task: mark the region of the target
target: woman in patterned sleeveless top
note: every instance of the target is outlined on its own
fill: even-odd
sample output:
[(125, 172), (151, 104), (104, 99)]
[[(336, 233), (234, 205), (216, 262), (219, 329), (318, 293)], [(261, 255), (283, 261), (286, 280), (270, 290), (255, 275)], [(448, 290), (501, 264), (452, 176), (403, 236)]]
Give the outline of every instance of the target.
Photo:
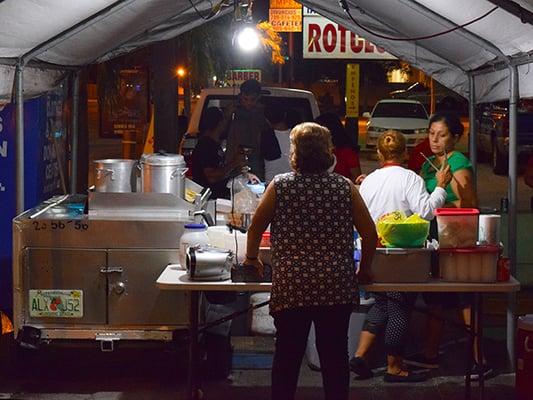
[[(333, 161), (331, 135), (327, 129), (315, 123), (303, 123), (292, 129), (290, 156), (293, 172), (276, 176), (267, 188), (255, 214), (248, 233), (247, 252), (245, 263), (262, 271), (262, 265), (257, 256), (262, 232), (271, 224), (271, 238), (273, 273), (270, 309), (276, 328), (276, 345), (272, 373), (272, 399), (289, 400), (294, 398), (302, 359), (305, 351), (310, 325), (314, 322), (326, 400), (347, 400), (349, 393), (349, 370), (347, 348), (348, 325), (354, 302), (357, 298), (357, 281), (369, 281), (369, 271), (377, 239), (374, 223), (355, 186), (347, 179), (337, 174), (327, 172)], [(357, 277), (353, 257), (353, 238), (354, 224), (363, 239), (362, 258)]]

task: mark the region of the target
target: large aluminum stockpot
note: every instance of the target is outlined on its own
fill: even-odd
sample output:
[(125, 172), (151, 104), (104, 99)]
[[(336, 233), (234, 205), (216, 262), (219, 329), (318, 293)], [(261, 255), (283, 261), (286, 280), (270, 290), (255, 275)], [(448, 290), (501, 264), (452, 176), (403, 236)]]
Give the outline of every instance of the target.
[(140, 161), (141, 175), (141, 192), (171, 193), (183, 198), (185, 193), (185, 174), (188, 169), (182, 155), (165, 153), (156, 153), (152, 154), (143, 154)]
[(136, 186), (137, 160), (123, 159), (103, 159), (94, 161), (96, 167), (95, 188), (97, 192), (136, 192)]

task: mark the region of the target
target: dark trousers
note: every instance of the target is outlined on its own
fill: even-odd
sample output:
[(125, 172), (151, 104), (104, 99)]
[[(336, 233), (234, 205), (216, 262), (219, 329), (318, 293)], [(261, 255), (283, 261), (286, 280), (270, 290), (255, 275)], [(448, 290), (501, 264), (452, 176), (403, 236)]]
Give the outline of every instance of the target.
[(349, 372), (347, 340), (349, 321), (352, 310), (352, 305), (338, 305), (334, 306), (318, 306), (284, 310), (273, 314), (276, 331), (276, 338), (275, 351), (272, 370), (272, 400), (294, 400), (302, 359), (306, 348), (311, 322), (314, 322), (316, 337), (316, 343), (321, 366), (321, 370), (326, 400), (347, 400), (349, 396)]

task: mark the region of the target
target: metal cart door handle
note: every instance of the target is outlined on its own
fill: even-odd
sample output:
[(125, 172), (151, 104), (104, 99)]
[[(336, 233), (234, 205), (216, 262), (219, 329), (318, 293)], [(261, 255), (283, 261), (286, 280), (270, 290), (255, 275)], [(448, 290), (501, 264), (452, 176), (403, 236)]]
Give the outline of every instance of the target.
[(100, 269), (100, 273), (106, 274), (117, 273), (121, 273), (123, 272), (123, 268), (121, 267), (103, 267)]

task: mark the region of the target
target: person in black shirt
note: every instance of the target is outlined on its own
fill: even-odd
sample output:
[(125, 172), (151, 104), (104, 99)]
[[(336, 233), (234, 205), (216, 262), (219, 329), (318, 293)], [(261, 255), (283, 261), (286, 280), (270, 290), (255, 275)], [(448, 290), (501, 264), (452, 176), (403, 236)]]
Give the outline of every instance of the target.
[(192, 154), (192, 170), (193, 180), (197, 183), (205, 187), (209, 187), (212, 192), (211, 198), (229, 198), (230, 194), (229, 190), (226, 186), (228, 180), (227, 176), (229, 172), (244, 165), (244, 158), (241, 153), (237, 153), (234, 158), (225, 165), (225, 155), (220, 143), (221, 134), (227, 129), (229, 118), (225, 118), (223, 112), (217, 107), (209, 107), (202, 116), (199, 126), (199, 140)]

